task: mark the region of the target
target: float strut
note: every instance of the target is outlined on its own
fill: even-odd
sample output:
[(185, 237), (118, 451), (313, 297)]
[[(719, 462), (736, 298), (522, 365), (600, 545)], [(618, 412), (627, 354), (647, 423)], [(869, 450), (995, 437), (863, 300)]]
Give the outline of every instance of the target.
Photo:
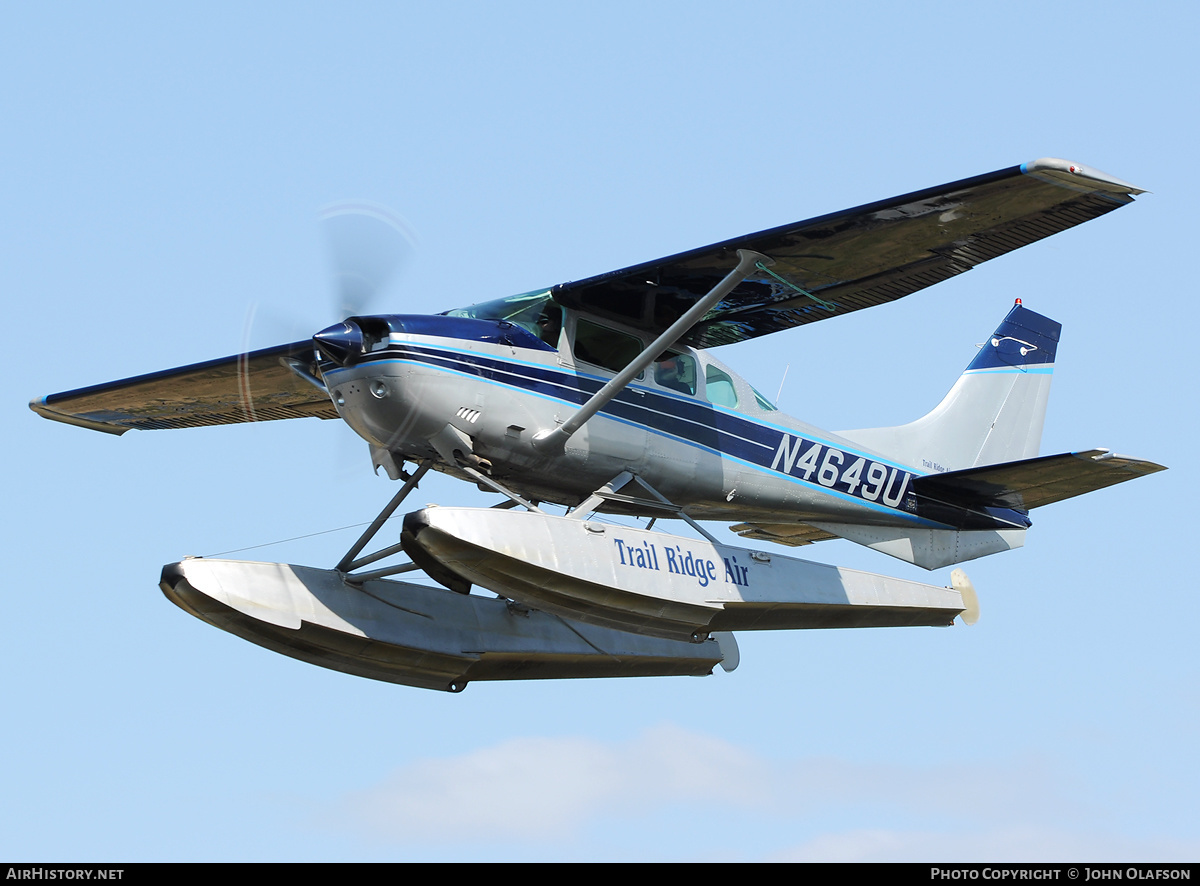
[(368, 562), (374, 562), (379, 557), (368, 557), (361, 563), (355, 562), (355, 558), (371, 540), (427, 472), (432, 464), (430, 460), (423, 460), (417, 469), (375, 519), (359, 539), (347, 552), (335, 567), (336, 571), (344, 573)]

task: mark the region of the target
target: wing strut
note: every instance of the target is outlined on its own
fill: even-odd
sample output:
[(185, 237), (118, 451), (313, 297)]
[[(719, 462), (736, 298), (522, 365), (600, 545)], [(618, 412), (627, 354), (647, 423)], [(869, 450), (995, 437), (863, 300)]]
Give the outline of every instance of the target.
[(767, 266), (775, 263), (770, 258), (748, 249), (737, 249), (738, 263), (720, 282), (652, 342), (640, 355), (609, 381), (561, 425), (553, 429), (541, 431), (533, 437), (533, 445), (544, 452), (558, 452), (576, 431), (613, 399), (635, 378), (648, 367), (659, 354), (672, 345), (747, 277), (759, 262)]

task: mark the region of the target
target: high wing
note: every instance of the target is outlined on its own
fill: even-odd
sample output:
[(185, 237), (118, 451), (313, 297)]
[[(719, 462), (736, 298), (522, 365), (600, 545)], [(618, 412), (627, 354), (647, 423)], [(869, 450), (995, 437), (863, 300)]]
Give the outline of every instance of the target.
[(328, 420), (340, 417), (326, 393), (305, 377), (313, 377), (313, 341), (303, 341), (47, 396), (29, 403), (32, 410), (46, 418), (118, 435), (132, 429), (171, 429), (314, 416)]
[(562, 305), (659, 333), (716, 285), (736, 262), (736, 249), (750, 249), (775, 259), (769, 269), (760, 265), (683, 336), (683, 343), (702, 348), (737, 342), (892, 301), (958, 274), (988, 260), (1121, 207), (1144, 191), (1090, 167), (1049, 158), (741, 237), (587, 279), (561, 284), (552, 290), (553, 298)]
[[(969, 269), (974, 265), (1128, 204), (1142, 190), (1091, 168), (1061, 160), (1045, 159), (740, 238), (553, 288), (552, 297), (561, 304), (661, 334), (715, 288), (737, 262), (737, 249), (750, 250), (771, 258), (774, 264), (759, 263), (678, 339), (701, 348), (740, 341), (891, 301)], [(44, 397), (29, 406), (46, 418), (119, 435), (127, 430), (189, 427), (312, 416), (336, 419), (337, 413), (315, 376), (311, 341), (305, 341)]]

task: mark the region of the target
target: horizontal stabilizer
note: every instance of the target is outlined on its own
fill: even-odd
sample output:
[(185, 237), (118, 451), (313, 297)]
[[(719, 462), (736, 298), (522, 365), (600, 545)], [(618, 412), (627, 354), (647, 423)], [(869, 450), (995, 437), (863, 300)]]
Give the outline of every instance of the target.
[(916, 495), (967, 507), (1001, 507), (1025, 511), (1167, 469), (1159, 464), (1115, 454), (1105, 448), (1081, 452), (1052, 455), (914, 478), (913, 489)]
[[(1041, 457), (914, 478), (912, 488), (917, 498), (941, 502), (972, 511), (994, 508), (1024, 511), (1166, 469), (1156, 463), (1120, 456), (1102, 448), (1088, 451)], [(840, 537), (930, 570), (1017, 548), (1023, 545), (1025, 530), (1021, 528), (983, 530), (855, 524), (817, 521), (793, 524), (738, 524), (730, 528), (743, 537), (795, 546)]]
[(730, 529), (742, 538), (772, 542), (795, 547), (838, 538), (839, 536), (805, 523), (764, 524), (760, 523), (741, 523), (730, 526)]
[(325, 419), (339, 418), (329, 396), (304, 376), (312, 376), (313, 341), (304, 341), (47, 396), (31, 402), (29, 408), (46, 418), (118, 435), (130, 430), (172, 429), (314, 416)]

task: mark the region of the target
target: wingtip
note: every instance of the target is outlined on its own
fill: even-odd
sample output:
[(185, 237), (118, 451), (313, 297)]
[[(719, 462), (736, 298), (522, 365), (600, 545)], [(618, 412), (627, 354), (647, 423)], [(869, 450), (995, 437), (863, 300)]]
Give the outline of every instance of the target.
[(1106, 448), (1098, 448), (1072, 454), (1079, 458), (1088, 459), (1097, 462), (1111, 462), (1119, 464), (1131, 473), (1139, 475), (1146, 475), (1168, 470), (1168, 467), (1151, 461), (1122, 454)]
[(29, 408), (38, 415), (47, 419), (109, 434), (119, 436), (127, 432), (129, 428), (88, 419), (56, 411), (47, 405), (47, 396), (29, 401)]
[(1098, 190), (1110, 193), (1119, 193), (1131, 196), (1146, 193), (1145, 189), (1138, 188), (1130, 183), (1088, 166), (1063, 159), (1047, 157), (1021, 164), (1021, 172), (1052, 183), (1085, 190)]

